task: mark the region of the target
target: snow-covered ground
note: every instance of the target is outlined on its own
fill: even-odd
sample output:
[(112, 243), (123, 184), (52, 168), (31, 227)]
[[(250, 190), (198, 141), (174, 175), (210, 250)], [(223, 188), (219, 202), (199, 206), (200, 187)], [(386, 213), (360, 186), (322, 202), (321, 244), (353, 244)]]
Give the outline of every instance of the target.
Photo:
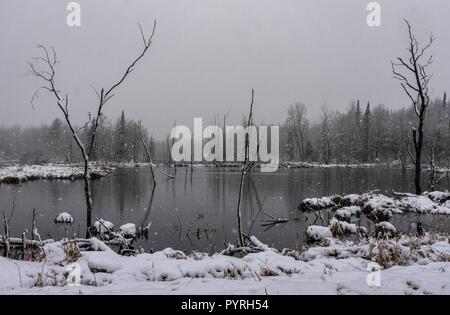
[[(97, 239), (91, 239), (91, 246), (97, 251), (85, 251), (75, 264), (67, 262), (66, 250), (61, 242), (49, 243), (44, 246), (45, 258), (42, 262), (15, 261), (0, 257), (0, 294), (201, 294), (450, 294), (450, 247), (449, 238), (445, 236), (426, 236), (422, 238), (403, 237), (395, 240), (381, 240), (371, 239), (357, 242), (341, 241), (329, 238), (327, 244), (312, 247), (302, 252), (285, 250), (281, 253), (267, 247), (263, 252), (247, 254), (242, 259), (218, 254), (211, 256), (199, 253), (194, 253), (188, 256), (180, 251), (168, 249), (151, 254), (146, 253), (135, 256), (121, 256)], [(387, 269), (369, 271), (375, 261), (383, 264), (383, 259), (392, 259), (393, 266), (386, 264)], [(81, 285), (69, 286), (66, 279), (69, 274), (76, 277), (78, 272), (81, 276)], [(376, 279), (379, 274), (380, 286), (376, 286)]]
[[(78, 179), (83, 177), (83, 167), (74, 165), (56, 164), (48, 164), (44, 165), (17, 165), (0, 168), (0, 183), (18, 183), (31, 180), (42, 179)], [(91, 177), (102, 177), (108, 175), (111, 170), (111, 167), (97, 166), (91, 166)]]
[[(186, 253), (168, 248), (155, 253), (143, 253), (139, 251), (127, 251), (131, 256), (120, 255), (96, 237), (86, 240), (78, 240), (79, 247), (67, 239), (56, 242), (48, 240), (35, 252), (33, 261), (16, 260), (0, 257), (0, 294), (220, 294), (450, 294), (450, 239), (448, 235), (419, 232), (415, 235), (400, 234), (389, 220), (393, 212), (414, 211), (429, 214), (448, 213), (450, 192), (428, 192), (421, 195), (401, 194), (393, 198), (373, 193), (305, 199), (300, 206), (304, 210), (318, 211), (331, 207), (336, 209), (327, 227), (310, 225), (306, 230), (309, 247), (300, 250), (286, 249), (279, 251), (262, 243), (254, 237), (249, 237), (249, 246), (244, 253), (231, 245), (222, 252), (211, 255), (199, 252)], [(94, 224), (98, 237), (124, 244), (129, 242), (124, 237), (130, 237), (137, 232), (134, 224), (130, 223), (120, 226), (115, 233), (113, 223), (101, 220)], [(375, 221), (375, 229), (371, 235), (362, 227), (356, 225), (351, 219), (362, 212), (371, 214)], [(69, 213), (61, 213), (58, 217), (64, 222), (71, 217)], [(21, 253), (21, 240), (17, 238), (13, 240)]]

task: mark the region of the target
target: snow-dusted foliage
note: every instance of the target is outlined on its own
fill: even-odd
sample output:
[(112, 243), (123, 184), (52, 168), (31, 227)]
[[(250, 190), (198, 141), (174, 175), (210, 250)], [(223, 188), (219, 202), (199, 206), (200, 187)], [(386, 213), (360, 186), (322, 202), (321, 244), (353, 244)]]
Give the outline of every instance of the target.
[(349, 223), (345, 221), (341, 221), (336, 219), (337, 218), (333, 218), (330, 222), (330, 226), (329, 227), (334, 237), (335, 237), (352, 234), (357, 234), (364, 235), (367, 233), (364, 227), (359, 227), (355, 224)]
[[(353, 207), (358, 207), (372, 219), (377, 222), (387, 221), (395, 214), (410, 212), (450, 215), (450, 192), (436, 192), (427, 192), (419, 196), (410, 194), (403, 194), (390, 197), (381, 194), (373, 193), (367, 193), (359, 195), (351, 194), (353, 195), (340, 196), (336, 195), (328, 197), (314, 198), (308, 198), (303, 200), (299, 205), (299, 209), (303, 211), (313, 211), (325, 209), (342, 209), (351, 211), (352, 215), (358, 214), (359, 210)], [(336, 217), (343, 219), (347, 214), (345, 211), (340, 211)]]
[(118, 232), (125, 237), (135, 237), (137, 232), (136, 225), (133, 223), (127, 223), (121, 226), (120, 225)]
[(103, 234), (107, 232), (111, 231), (114, 229), (114, 225), (112, 222), (101, 219), (97, 220), (94, 223), (95, 232), (99, 234)]
[(329, 227), (320, 226), (314, 225), (309, 225), (306, 231), (307, 240), (312, 241), (320, 241), (333, 236)]
[(403, 207), (409, 211), (421, 213), (442, 214), (450, 214), (450, 209), (447, 202), (440, 205), (439, 203), (432, 200), (429, 195), (422, 195), (420, 196), (403, 198), (400, 203)]
[(375, 236), (379, 238), (386, 237), (393, 237), (396, 235), (397, 231), (394, 225), (386, 221), (384, 221), (377, 223), (375, 226)]
[(327, 208), (335, 207), (336, 206), (335, 197), (334, 199), (335, 195), (330, 197), (312, 198), (307, 198), (303, 200), (299, 206), (300, 210), (306, 211), (311, 210), (319, 210)]
[(340, 220), (341, 221), (345, 221), (349, 222), (351, 218), (352, 214), (349, 210), (345, 208), (341, 208), (336, 211), (334, 215), (336, 219)]

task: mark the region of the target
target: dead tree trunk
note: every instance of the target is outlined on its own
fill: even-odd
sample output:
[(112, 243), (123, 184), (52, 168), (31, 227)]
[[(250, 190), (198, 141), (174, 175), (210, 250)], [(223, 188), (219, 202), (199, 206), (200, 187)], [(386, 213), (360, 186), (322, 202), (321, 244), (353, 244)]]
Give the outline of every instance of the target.
[(430, 169), (429, 186), (431, 191), (434, 191), (435, 189), (436, 180), (435, 179), (435, 146), (434, 142), (432, 142), (430, 151), (430, 155), (428, 157), (429, 165)]
[(7, 259), (10, 255), (10, 233), (8, 220), (6, 216), (6, 212), (3, 211), (3, 216), (4, 230), (5, 232), (3, 236), (4, 252), (4, 257), (7, 257)]
[[(245, 148), (244, 163), (242, 167), (241, 178), (240, 182), (237, 209), (238, 233), (238, 238), (239, 246), (244, 247), (244, 238), (242, 230), (241, 217), (242, 217), (241, 210), (241, 205), (243, 196), (244, 184), (246, 175), (251, 168), (253, 164), (249, 163), (249, 133), (250, 129), (249, 128), (245, 136)], [(247, 125), (249, 127), (253, 124), (253, 112), (254, 92), (253, 88), (251, 92), (251, 97), (250, 110)]]
[(428, 67), (433, 63), (432, 54), (428, 59), (424, 59), (424, 55), (431, 46), (434, 40), (433, 34), (430, 37), (428, 43), (424, 46), (420, 48), (418, 42), (412, 31), (410, 23), (405, 19), (408, 30), (409, 38), (408, 49), (408, 60), (398, 57), (396, 63), (391, 62), (394, 78), (399, 80), (404, 91), (409, 98), (413, 106), (416, 115), (418, 119), (418, 126), (412, 130), (413, 141), (415, 152), (414, 160), (415, 170), (415, 188), (416, 194), (422, 194), (421, 181), (421, 163), (424, 133), (424, 122), (430, 99), (429, 96), (429, 81), (433, 75), (427, 73)]
[[(53, 95), (56, 99), (57, 105), (63, 114), (66, 122), (79, 149), (80, 149), (84, 164), (84, 190), (86, 205), (87, 219), (87, 234), (89, 234), (89, 227), (91, 226), (93, 205), (90, 181), (90, 159), (95, 146), (95, 141), (101, 115), (102, 115), (104, 106), (114, 95), (116, 88), (121, 85), (133, 70), (136, 64), (145, 54), (151, 46), (155, 32), (156, 26), (156, 21), (154, 21), (153, 30), (149, 38), (146, 38), (140, 25), (138, 25), (141, 37), (144, 43), (144, 47), (141, 52), (132, 62), (127, 68), (121, 78), (117, 81), (107, 90), (102, 88), (100, 92), (94, 88), (99, 100), (96, 116), (93, 121), (92, 133), (86, 147), (79, 137), (79, 132), (88, 126), (91, 121), (90, 115), (87, 123), (83, 126), (79, 128), (75, 128), (69, 115), (69, 102), (67, 93), (64, 98), (60, 91), (56, 86), (55, 79), (56, 74), (55, 69), (58, 62), (56, 56), (55, 50), (51, 46), (51, 52), (43, 45), (38, 46), (43, 52), (42, 56), (35, 57), (28, 63), (29, 67), (29, 74), (36, 77), (45, 83), (33, 95), (31, 102), (36, 98), (40, 90), (45, 90)], [(44, 68), (42, 69), (42, 63)]]
[(153, 167), (153, 160), (149, 150), (147, 144), (146, 144), (141, 131), (141, 123), (139, 120), (139, 133), (141, 142), (144, 148), (146, 154), (149, 160), (151, 173), (152, 178), (154, 186), (156, 186), (156, 182)]
[(36, 210), (37, 209), (33, 208), (32, 221), (31, 236), (31, 240), (35, 240), (36, 226), (35, 220)]
[(84, 165), (84, 177), (83, 175), (84, 181), (84, 187), (86, 206), (86, 211), (87, 215), (86, 217), (87, 223), (87, 225), (88, 229), (91, 225), (92, 221), (92, 215), (93, 203), (91, 193), (90, 181), (90, 177), (89, 160), (85, 160)]

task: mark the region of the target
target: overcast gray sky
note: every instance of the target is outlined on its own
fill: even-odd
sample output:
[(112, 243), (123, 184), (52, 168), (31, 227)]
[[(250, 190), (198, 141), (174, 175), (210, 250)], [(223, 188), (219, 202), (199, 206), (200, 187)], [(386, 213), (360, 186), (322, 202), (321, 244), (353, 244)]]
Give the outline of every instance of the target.
[(434, 96), (439, 96), (449, 87), (450, 77), (450, 0), (381, 0), (381, 27), (371, 28), (366, 25), (367, 0), (139, 0), (81, 0), (81, 27), (70, 28), (66, 24), (66, 4), (71, 1), (41, 0), (2, 0), (0, 6), (0, 125), (39, 125), (60, 116), (52, 98), (42, 95), (32, 109), (30, 99), (34, 91), (39, 85), (35, 78), (25, 76), (27, 60), (38, 53), (36, 43), (54, 46), (61, 62), (57, 69), (57, 85), (63, 91), (67, 91), (71, 97), (71, 110), (76, 121), (80, 123), (86, 118), (88, 111), (95, 111), (96, 97), (90, 86), (107, 87), (117, 80), (142, 45), (137, 26), (139, 21), (147, 32), (151, 31), (153, 19), (158, 21), (157, 32), (151, 51), (142, 61), (105, 109), (106, 116), (116, 118), (123, 108), (129, 117), (142, 120), (151, 133), (160, 138), (169, 131), (173, 122), (191, 125), (193, 117), (202, 117), (206, 120), (231, 110), (230, 123), (237, 123), (242, 115), (247, 112), (251, 88), (255, 89), (255, 120), (270, 123), (278, 123), (284, 121), (288, 104), (302, 100), (308, 107), (309, 116), (313, 119), (318, 115), (321, 104), (325, 103), (334, 109), (345, 109), (352, 100), (359, 98), (364, 102), (383, 103), (393, 108), (409, 105), (397, 81), (393, 80), (389, 61), (399, 54), (405, 54), (406, 30), (402, 18), (407, 17), (413, 25), (419, 39), (425, 40), (431, 30), (436, 35), (436, 41), (432, 49), (435, 59), (432, 83)]

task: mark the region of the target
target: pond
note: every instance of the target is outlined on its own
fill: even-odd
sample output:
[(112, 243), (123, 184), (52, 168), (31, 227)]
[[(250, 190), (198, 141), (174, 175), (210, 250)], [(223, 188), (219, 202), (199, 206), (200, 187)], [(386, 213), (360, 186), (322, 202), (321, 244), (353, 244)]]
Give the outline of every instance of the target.
[[(178, 168), (175, 179), (168, 179), (157, 172), (157, 185), (152, 198), (152, 187), (149, 168), (117, 169), (111, 176), (93, 181), (94, 218), (99, 217), (114, 223), (116, 227), (129, 222), (144, 226), (151, 222), (149, 238), (138, 242), (148, 251), (170, 247), (182, 250), (192, 249), (213, 252), (225, 249), (225, 244), (237, 239), (237, 225), (236, 212), (241, 170), (234, 168), (195, 167), (192, 173), (189, 168)], [(260, 173), (258, 169), (246, 179), (242, 212), (244, 232), (249, 230), (263, 242), (277, 248), (301, 248), (304, 244), (305, 229), (317, 218), (312, 214), (305, 214), (296, 208), (303, 198), (326, 196), (336, 194), (360, 193), (378, 189), (389, 195), (392, 190), (405, 192), (412, 191), (413, 173), (389, 168), (303, 168), (299, 169), (281, 169), (274, 173)], [(54, 180), (39, 180), (17, 185), (0, 185), (1, 210), (6, 210), (9, 217), (14, 203), (10, 224), (13, 236), (19, 237), (26, 228), (30, 231), (33, 207), (38, 214), (36, 224), (42, 237), (58, 238), (64, 235), (64, 228), (53, 223), (54, 218), (62, 211), (71, 213), (74, 218), (74, 230), (81, 235), (85, 235), (85, 208), (82, 181)], [(394, 217), (391, 221), (403, 232), (413, 232), (413, 225), (420, 221), (425, 231), (450, 231), (450, 218), (441, 216), (408, 214)], [(265, 212), (273, 216), (288, 219), (287, 223), (274, 226), (262, 226), (262, 222), (266, 216)], [(372, 223), (362, 216), (359, 223), (371, 229)], [(440, 189), (449, 189), (448, 179), (443, 179)], [(319, 219), (314, 224), (323, 224)], [(327, 224), (327, 214), (323, 223)]]

